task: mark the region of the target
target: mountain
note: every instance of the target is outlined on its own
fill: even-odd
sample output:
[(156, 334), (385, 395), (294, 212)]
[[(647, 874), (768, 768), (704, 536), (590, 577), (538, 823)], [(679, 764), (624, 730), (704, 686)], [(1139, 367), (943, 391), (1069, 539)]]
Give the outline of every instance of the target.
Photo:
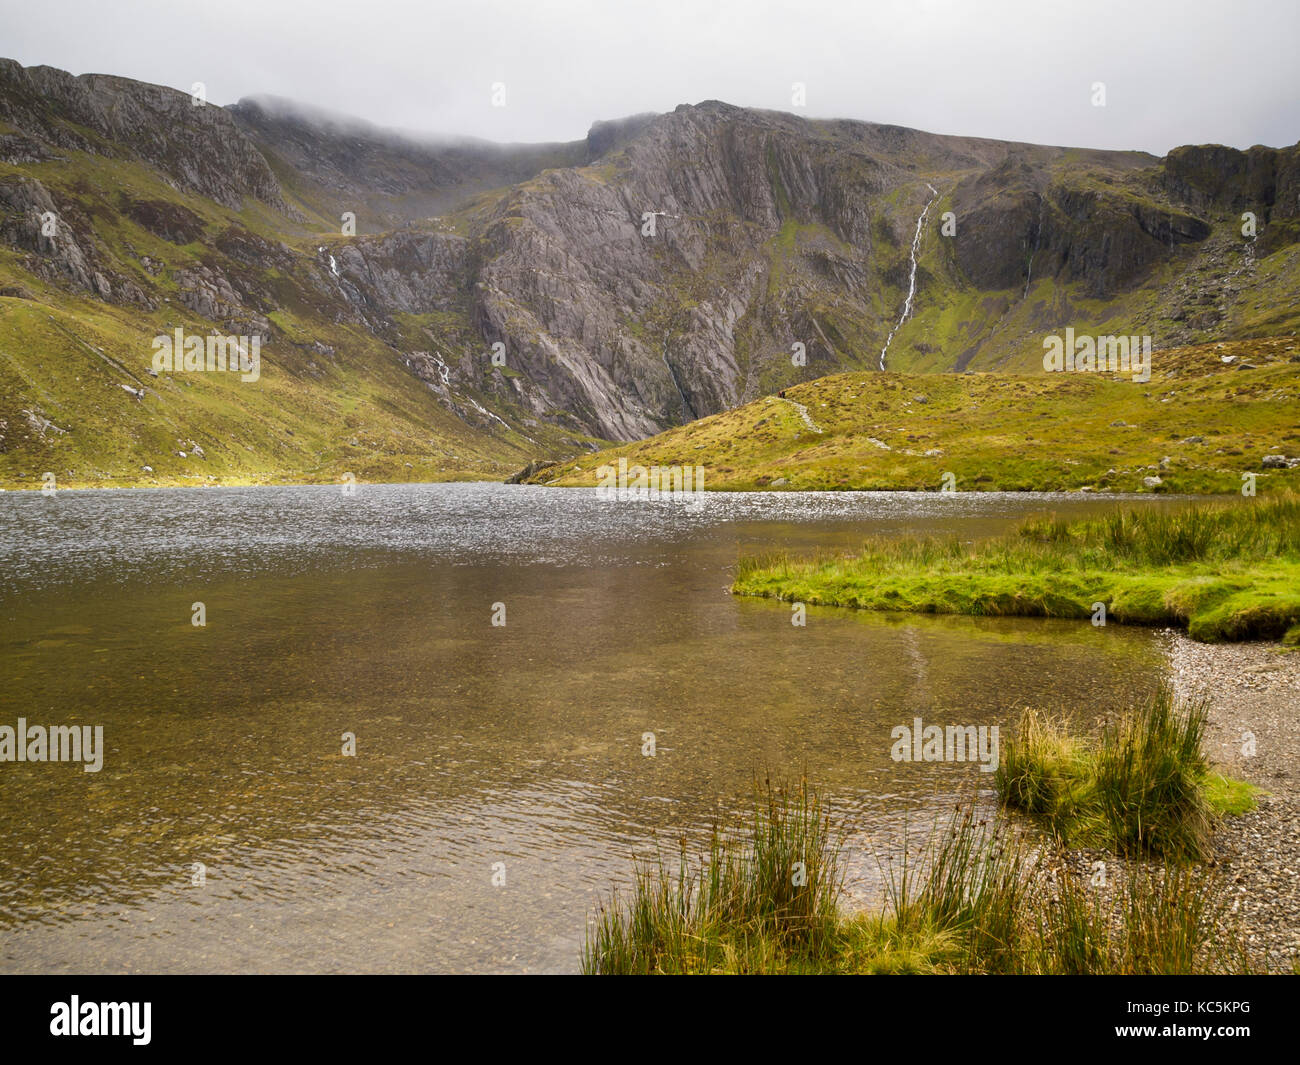
[[(511, 146), (393, 131), (274, 98), (255, 98), (221, 109), (166, 87), (0, 62), (0, 478), (24, 484), (48, 468), (76, 480), (180, 479), (497, 476), (540, 458), (641, 438), (826, 374), (879, 369), (894, 371), (1041, 371), (1044, 334), (1061, 330), (1153, 336), (1155, 348), (1300, 333), (1300, 148), (1182, 147), (1164, 157), (945, 136), (865, 122), (812, 120), (711, 102), (594, 125), (584, 141)], [(261, 337), (264, 373), (252, 384), (218, 374), (151, 376), (152, 338), (177, 329)], [(1254, 214), (1255, 235), (1242, 235), (1244, 213)]]
[(357, 214), (357, 232), (374, 233), (429, 219), (464, 203), (476, 195), (528, 180), (547, 168), (582, 165), (586, 160), (586, 142), (530, 145), (502, 145), (466, 138), (436, 138), (381, 129), (368, 123), (273, 97), (246, 98), (228, 110), (236, 125), (254, 144), (298, 202), (308, 206), (309, 213), (333, 220), (346, 210)]

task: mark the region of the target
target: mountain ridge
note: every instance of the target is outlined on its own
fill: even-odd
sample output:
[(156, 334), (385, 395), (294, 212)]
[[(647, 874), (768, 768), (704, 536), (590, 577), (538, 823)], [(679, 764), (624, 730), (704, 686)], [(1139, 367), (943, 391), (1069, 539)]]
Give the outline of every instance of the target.
[[(890, 370), (1034, 370), (1048, 331), (1149, 333), (1161, 347), (1300, 332), (1300, 148), (1181, 146), (1164, 156), (957, 137), (850, 119), (811, 119), (712, 101), (592, 124), (585, 140), (517, 146), (403, 134), (342, 116), (306, 118), (249, 97), (225, 108), (194, 106), (188, 94), (107, 75), (80, 75), (0, 60), (0, 300), (66, 306), (73, 318), (131, 309), (122, 358), (147, 364), (147, 337), (180, 325), (262, 335), (271, 369), (310, 379), (307, 353), (356, 343), (356, 372), (395, 367), (394, 389), (422, 393), (482, 440), (498, 467), (608, 440), (634, 440), (828, 373), (872, 369), (891, 327)], [(913, 311), (901, 324), (913, 233), (931, 186), (939, 191), (919, 243)], [(16, 400), (1, 415), (11, 427), (41, 403), (15, 378)], [(62, 220), (60, 237), (43, 238), (39, 220), (51, 211)], [(1244, 211), (1256, 215), (1257, 237), (1240, 234)], [(355, 235), (339, 231), (344, 212), (356, 215)], [(20, 449), (46, 446), (23, 433)]]

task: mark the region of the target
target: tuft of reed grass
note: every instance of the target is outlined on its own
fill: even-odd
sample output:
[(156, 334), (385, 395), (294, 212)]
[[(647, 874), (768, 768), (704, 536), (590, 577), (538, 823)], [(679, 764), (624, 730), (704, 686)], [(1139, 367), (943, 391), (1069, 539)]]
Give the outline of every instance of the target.
[(1209, 767), (1202, 747), (1208, 711), (1203, 702), (1177, 707), (1171, 690), (1163, 686), (1151, 700), (1106, 729), (1095, 758), (1093, 788), (1107, 835), (1121, 855), (1156, 855), (1203, 860), (1209, 857), (1209, 843), (1215, 815), (1204, 793)]
[[(737, 834), (714, 829), (704, 866), (692, 868), (684, 849), (675, 868), (661, 861), (639, 864), (630, 900), (617, 895), (593, 920), (582, 955), (583, 972), (594, 974), (759, 973), (1021, 973), (1070, 974), (1250, 972), (1250, 961), (1225, 916), (1215, 873), (1176, 863), (1152, 868), (1141, 862), (1114, 863), (1124, 882), (1116, 892), (1096, 890), (1066, 867), (1049, 873), (1042, 852), (1033, 852), (1011, 823), (976, 818), (973, 804), (961, 805), (916, 853), (905, 843), (900, 863), (889, 862), (885, 906), (879, 913), (841, 914), (840, 837), (810, 789), (778, 789), (767, 782), (756, 798), (747, 831)], [(798, 885), (791, 875), (794, 860), (817, 873)]]
[(713, 825), (707, 855), (693, 871), (684, 847), (674, 870), (661, 857), (637, 867), (630, 899), (625, 903), (617, 894), (609, 906), (601, 908), (583, 951), (583, 972), (598, 974), (694, 973), (720, 971), (769, 971), (779, 957), (787, 968), (798, 969), (802, 959), (814, 959), (824, 952), (837, 933), (843, 880), (839, 862), (841, 838), (816, 794), (802, 781), (792, 788), (766, 781), (756, 790), (749, 820), (735, 832)]
[(959, 945), (949, 961), (954, 972), (1016, 972), (1020, 963), (1020, 928), (1033, 873), (1021, 841), (1001, 825), (974, 819), (974, 806), (958, 806), (952, 818), (932, 836), (918, 863), (908, 862), (906, 847), (902, 862), (888, 871), (887, 890), (889, 914), (898, 930), (906, 934), (936, 929), (954, 936)]
[(1005, 744), (994, 778), (995, 786), (1004, 804), (1042, 819), (1057, 835), (1066, 837), (1070, 813), (1080, 802), (1079, 790), (1086, 777), (1086, 760), (1079, 741), (1068, 734), (1065, 724), (1032, 707), (1023, 712), (1016, 734)]
[(1180, 863), (1154, 867), (1140, 863), (1124, 868), (1125, 883), (1114, 896), (1088, 891), (1086, 879), (1068, 873), (1059, 878), (1058, 891), (1038, 913), (1034, 963), (1037, 972), (1054, 975), (1114, 974), (1119, 975), (1170, 975), (1196, 973), (1235, 973), (1252, 971), (1242, 942), (1227, 928), (1226, 909), (1215, 871)]
[(889, 875), (888, 914), (875, 919), (901, 943), (929, 936), (939, 944), (941, 971), (971, 974), (1178, 974), (1250, 971), (1250, 961), (1237, 935), (1225, 919), (1225, 903), (1215, 871), (1186, 864), (1115, 863), (1115, 873), (1124, 883), (1114, 892), (1091, 888), (1088, 878), (1062, 867), (1050, 873), (1042, 853), (1031, 856), (1023, 839), (1004, 823), (974, 820), (973, 806), (961, 807), (925, 848), (921, 864), (906, 863)]
[(1036, 816), (1065, 842), (1085, 842), (1109, 847), (1124, 856), (1156, 856), (1179, 860), (1209, 858), (1211, 833), (1218, 813), (1211, 799), (1219, 799), (1226, 808), (1239, 808), (1251, 800), (1248, 792), (1211, 772), (1203, 748), (1207, 711), (1203, 702), (1178, 706), (1170, 689), (1162, 686), (1152, 697), (1104, 728), (1099, 743), (1088, 749), (1063, 726), (1027, 709), (1014, 736), (1008, 741), (995, 776), (995, 785), (1003, 805)]

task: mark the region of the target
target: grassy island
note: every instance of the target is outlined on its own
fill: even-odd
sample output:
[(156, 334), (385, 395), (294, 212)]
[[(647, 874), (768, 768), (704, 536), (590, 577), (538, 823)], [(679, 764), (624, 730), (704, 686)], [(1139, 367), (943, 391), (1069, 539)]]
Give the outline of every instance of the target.
[(1172, 511), (1126, 509), (1098, 518), (1064, 521), (1052, 516), (1028, 520), (1010, 535), (978, 542), (929, 538), (871, 540), (852, 556), (800, 558), (785, 554), (742, 557), (732, 590), (737, 594), (816, 604), (889, 611), (1053, 617), (1186, 628), (1192, 639), (1208, 642), (1282, 638), (1288, 644), (1300, 642), (1300, 497), (1290, 493), (1276, 498), (1205, 504)]

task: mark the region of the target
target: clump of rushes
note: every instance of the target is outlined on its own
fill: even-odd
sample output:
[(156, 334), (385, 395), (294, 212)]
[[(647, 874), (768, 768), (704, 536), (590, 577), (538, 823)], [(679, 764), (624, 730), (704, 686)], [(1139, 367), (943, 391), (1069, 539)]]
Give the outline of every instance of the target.
[(1217, 934), (1226, 919), (1225, 909), (1213, 871), (1185, 864), (1156, 867), (1137, 865), (1127, 868), (1125, 885), (1112, 897), (1088, 890), (1084, 879), (1070, 875), (1061, 876), (1056, 890), (1036, 917), (1034, 970), (1044, 974), (1069, 975), (1104, 973), (1128, 975), (1250, 971), (1249, 957), (1239, 937)]
[(975, 819), (973, 805), (958, 806), (952, 818), (931, 838), (919, 862), (910, 862), (906, 847), (900, 864), (889, 863), (887, 881), (888, 911), (880, 923), (902, 942), (926, 929), (946, 932), (951, 944), (945, 960), (952, 972), (1015, 973), (1023, 967), (1021, 928), (1036, 870), (1027, 856), (1021, 839), (997, 824)]
[(740, 558), (732, 591), (737, 594), (886, 611), (1085, 618), (1094, 615), (1098, 601), (1106, 606), (1106, 619), (1123, 623), (1185, 627), (1192, 638), (1205, 642), (1274, 639), (1300, 644), (1300, 497), (1289, 494), (1273, 498), (1166, 510), (1124, 510), (1099, 518), (1065, 521), (1053, 516), (1027, 520), (1013, 534), (971, 544), (958, 538), (871, 539), (854, 556), (798, 558), (782, 554)]
[(1004, 745), (994, 779), (999, 796), (1005, 806), (1021, 810), (1042, 820), (1056, 835), (1067, 839), (1071, 813), (1080, 806), (1087, 779), (1087, 764), (1080, 743), (1069, 734), (1060, 722), (1033, 708), (1025, 708), (1015, 734)]
[(1209, 857), (1211, 829), (1219, 813), (1239, 813), (1254, 806), (1252, 786), (1211, 772), (1203, 748), (1207, 710), (1203, 702), (1178, 706), (1170, 689), (1162, 687), (1148, 700), (1103, 729), (1099, 742), (1090, 746), (1070, 734), (1063, 724), (1027, 709), (1014, 736), (1007, 743), (994, 779), (1002, 804), (1037, 817), (1065, 842), (1109, 847), (1124, 856), (1203, 860)]
[[(630, 897), (616, 896), (594, 916), (583, 952), (582, 969), (589, 974), (786, 973), (1027, 973), (1064, 974), (1244, 972), (1251, 964), (1225, 914), (1214, 874), (1176, 863), (1152, 869), (1142, 863), (1115, 862), (1116, 892), (1097, 890), (1065, 867), (1053, 872), (1013, 825), (977, 818), (972, 804), (962, 804), (917, 852), (904, 845), (899, 862), (888, 861), (884, 907), (878, 913), (842, 913), (841, 835), (805, 783), (791, 790), (764, 783), (744, 831), (725, 833), (715, 827), (704, 863), (692, 868), (684, 849), (675, 868), (661, 860), (638, 866)], [(804, 862), (807, 878), (795, 876), (796, 862)]]
[(677, 869), (670, 869), (661, 857), (637, 867), (631, 897), (625, 906), (617, 893), (608, 908), (602, 907), (584, 951), (583, 970), (593, 973), (675, 973), (770, 971), (778, 957), (791, 970), (823, 953), (836, 930), (842, 885), (839, 858), (841, 838), (816, 794), (803, 782), (792, 788), (767, 781), (757, 790), (748, 822), (729, 831), (715, 824), (705, 860), (691, 871), (684, 844)]

